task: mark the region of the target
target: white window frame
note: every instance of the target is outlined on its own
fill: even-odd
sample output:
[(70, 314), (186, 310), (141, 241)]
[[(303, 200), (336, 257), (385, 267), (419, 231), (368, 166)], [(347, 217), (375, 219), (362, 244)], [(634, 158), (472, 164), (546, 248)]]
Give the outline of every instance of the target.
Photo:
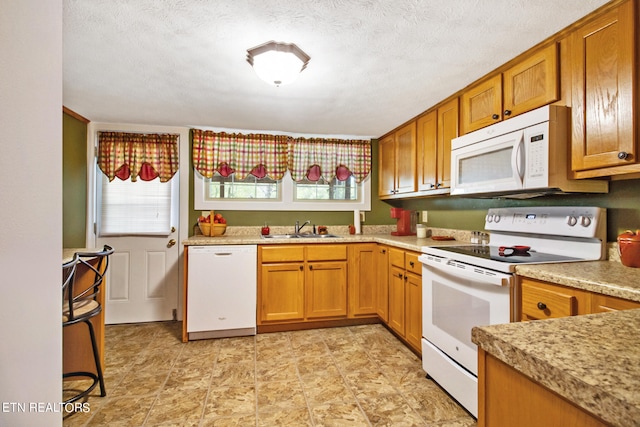
[(294, 182), (288, 171), (281, 180), (280, 199), (240, 200), (227, 200), (221, 199), (211, 200), (205, 199), (205, 179), (197, 170), (193, 169), (194, 177), (194, 209), (199, 210), (222, 210), (267, 211), (351, 211), (356, 210), (371, 211), (371, 174), (359, 185), (358, 200), (350, 201), (319, 200), (315, 201), (299, 201), (294, 199)]

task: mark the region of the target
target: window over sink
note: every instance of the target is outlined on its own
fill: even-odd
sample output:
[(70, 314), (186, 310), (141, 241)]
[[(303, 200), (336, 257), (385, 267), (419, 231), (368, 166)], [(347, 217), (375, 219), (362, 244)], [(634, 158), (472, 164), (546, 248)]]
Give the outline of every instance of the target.
[(241, 180), (235, 179), (234, 174), (224, 177), (217, 173), (211, 178), (205, 178), (198, 171), (194, 169), (194, 207), (198, 210), (286, 210), (309, 211), (335, 211), (370, 210), (371, 206), (371, 199), (370, 176), (358, 184), (353, 176), (342, 182), (335, 177), (330, 181), (321, 178), (317, 181), (304, 180), (299, 182), (294, 182), (288, 171), (281, 180), (274, 180), (267, 177), (260, 178), (250, 175)]

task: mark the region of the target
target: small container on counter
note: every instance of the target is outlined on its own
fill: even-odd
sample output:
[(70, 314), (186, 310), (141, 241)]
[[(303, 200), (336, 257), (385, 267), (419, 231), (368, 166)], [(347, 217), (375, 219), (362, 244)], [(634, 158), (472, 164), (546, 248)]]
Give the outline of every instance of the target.
[(625, 266), (629, 267), (640, 268), (640, 230), (633, 231), (628, 230), (617, 237), (618, 247), (621, 263)]
[(263, 227), (261, 229), (261, 235), (269, 235), (270, 233), (270, 229), (266, 222)]
[(417, 224), (416, 226), (416, 230), (417, 238), (426, 238), (427, 236), (427, 227), (423, 224)]

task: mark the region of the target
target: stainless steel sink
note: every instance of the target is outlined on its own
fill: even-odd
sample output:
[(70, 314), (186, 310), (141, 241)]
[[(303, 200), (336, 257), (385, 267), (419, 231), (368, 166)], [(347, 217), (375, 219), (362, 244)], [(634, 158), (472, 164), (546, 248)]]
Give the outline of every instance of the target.
[(305, 233), (303, 234), (278, 234), (262, 235), (261, 237), (264, 239), (282, 239), (303, 238), (339, 238), (340, 236), (332, 234), (319, 234)]

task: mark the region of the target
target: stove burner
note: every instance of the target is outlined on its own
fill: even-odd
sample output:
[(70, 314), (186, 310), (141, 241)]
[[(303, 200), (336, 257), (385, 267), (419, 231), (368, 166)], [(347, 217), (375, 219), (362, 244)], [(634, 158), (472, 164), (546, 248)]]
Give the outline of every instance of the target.
[(561, 255), (538, 252), (534, 249), (529, 248), (527, 251), (512, 251), (507, 249), (513, 248), (518, 246), (508, 246), (502, 247), (486, 245), (462, 245), (458, 246), (437, 247), (438, 250), (448, 252), (457, 253), (508, 264), (517, 264), (521, 263), (525, 264), (536, 263), (579, 261), (582, 259)]

